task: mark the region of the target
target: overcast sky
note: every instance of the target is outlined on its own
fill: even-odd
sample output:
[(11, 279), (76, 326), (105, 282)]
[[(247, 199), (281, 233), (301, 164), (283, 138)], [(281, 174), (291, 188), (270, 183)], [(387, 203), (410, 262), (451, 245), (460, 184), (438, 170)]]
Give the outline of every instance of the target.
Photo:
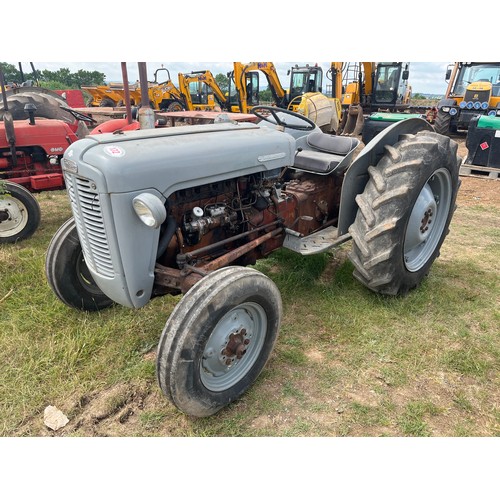
[[(444, 79), (447, 67), (450, 62), (410, 62), (410, 76), (409, 80), (413, 93), (444, 94), (446, 87), (446, 83)], [(104, 73), (107, 81), (122, 81), (121, 62), (78, 62), (64, 61), (62, 62), (34, 62), (35, 68), (39, 71), (45, 70), (56, 71), (62, 68), (68, 68), (72, 73), (81, 70), (96, 71)], [(168, 69), (172, 80), (177, 84), (177, 76), (179, 72), (184, 73), (208, 69), (215, 75), (219, 73), (225, 74), (232, 70), (232, 62), (177, 62), (161, 61), (159, 62), (147, 62), (148, 74), (148, 80), (153, 81), (155, 70), (163, 66)], [(293, 65), (314, 64), (318, 61), (305, 61), (279, 62), (274, 60), (282, 86), (288, 89), (289, 83), (287, 72)], [(128, 81), (133, 82), (139, 79), (137, 62), (128, 62), (127, 67)], [(317, 62), (323, 69), (325, 74), (329, 67), (330, 62)], [(23, 68), (27, 71), (32, 71), (28, 62), (23, 62)], [(324, 77), (324, 86), (330, 82)], [(17, 62), (5, 61), (17, 66)]]

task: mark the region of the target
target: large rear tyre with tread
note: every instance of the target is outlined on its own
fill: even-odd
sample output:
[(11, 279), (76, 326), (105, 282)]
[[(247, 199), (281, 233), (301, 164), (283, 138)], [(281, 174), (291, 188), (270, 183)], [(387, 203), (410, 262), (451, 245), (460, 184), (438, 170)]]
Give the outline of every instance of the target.
[(275, 284), (267, 277), (254, 269), (232, 266), (214, 272), (203, 278), (185, 294), (170, 316), (163, 331), (158, 348), (157, 365), (158, 382), (163, 392), (176, 407), (189, 416), (204, 417), (214, 414), (241, 396), (255, 381), (269, 358), (277, 337), (282, 313), (281, 296)]
[(74, 219), (72, 217), (62, 225), (53, 237), (48, 247), (45, 264), (45, 271), (48, 283), (58, 298), (67, 305), (73, 308), (86, 311), (96, 311), (104, 309), (114, 304), (99, 288), (93, 279), (85, 262)]
[(5, 194), (0, 194), (0, 243), (14, 243), (28, 238), (32, 236), (39, 226), (41, 219), (41, 211), (38, 202), (31, 192), (19, 184), (5, 181)]
[(355, 221), (349, 229), (354, 243), (349, 257), (355, 267), (354, 276), (369, 289), (386, 295), (403, 295), (420, 284), (438, 255), (447, 233), (454, 212), (459, 183), (459, 168), (462, 160), (457, 154), (458, 145), (448, 137), (433, 132), (426, 131), (406, 136), (393, 146), (386, 146), (384, 155), (377, 166), (369, 166), (369, 180), (363, 193), (355, 197), (359, 208)]
[[(60, 107), (67, 107), (67, 103), (63, 99), (46, 93), (41, 91), (39, 93), (35, 91), (27, 91), (25, 92), (19, 92), (12, 94), (7, 97), (8, 108), (14, 120), (25, 120), (29, 117), (25, 110), (26, 104), (32, 104), (36, 106), (35, 118), (58, 119), (70, 124), (76, 121), (75, 117), (69, 112)], [(4, 105), (0, 101), (0, 120), (4, 112)]]

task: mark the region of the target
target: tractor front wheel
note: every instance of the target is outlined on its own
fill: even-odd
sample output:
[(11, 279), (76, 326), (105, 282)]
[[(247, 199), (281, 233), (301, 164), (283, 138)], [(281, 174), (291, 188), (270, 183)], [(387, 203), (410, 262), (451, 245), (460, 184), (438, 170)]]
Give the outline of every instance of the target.
[(275, 284), (263, 274), (250, 268), (231, 266), (214, 272), (203, 278), (187, 292), (175, 308), (168, 320), (162, 334), (158, 348), (157, 365), (157, 377), (162, 391), (178, 409), (190, 416), (203, 417), (214, 414), (241, 396), (257, 378), (269, 358), (277, 337), (282, 311), (281, 296)]
[(5, 181), (4, 193), (0, 193), (0, 243), (12, 243), (29, 238), (37, 229), (40, 223), (41, 217), (40, 207), (37, 201), (30, 191), (18, 184)]
[(449, 136), (451, 132), (451, 115), (442, 111), (443, 110), (438, 110), (433, 126), (435, 131), (440, 134), (444, 135)]
[(111, 306), (114, 302), (105, 295), (95, 283), (85, 262), (74, 219), (72, 217), (62, 225), (52, 238), (47, 251), (45, 266), (46, 276), (49, 284), (56, 295), (62, 302), (71, 307), (86, 311), (95, 311), (104, 309)]
[(457, 154), (458, 145), (448, 137), (432, 132), (424, 131), (414, 135), (408, 135), (393, 146), (386, 146), (385, 154), (376, 166), (369, 166), (369, 180), (363, 193), (355, 197), (359, 208), (355, 221), (349, 230), (354, 242), (350, 258), (355, 267), (354, 276), (369, 289), (388, 295), (402, 295), (419, 285), (429, 271), (432, 264), (439, 254), (441, 247), (448, 232), (455, 205), (459, 184), (459, 170), (461, 159)]

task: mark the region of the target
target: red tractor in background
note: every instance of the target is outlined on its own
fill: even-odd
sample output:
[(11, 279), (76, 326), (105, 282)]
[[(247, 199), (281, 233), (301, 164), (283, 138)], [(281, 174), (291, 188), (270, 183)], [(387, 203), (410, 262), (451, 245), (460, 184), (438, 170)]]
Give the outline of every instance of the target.
[(37, 200), (31, 193), (65, 188), (60, 162), (64, 153), (68, 146), (89, 133), (86, 123), (96, 123), (93, 119), (67, 106), (65, 101), (57, 93), (38, 87), (20, 87), (6, 91), (1, 73), (2, 101), (0, 108), (0, 243), (15, 242), (30, 237), (38, 228), (40, 221), (40, 210)]

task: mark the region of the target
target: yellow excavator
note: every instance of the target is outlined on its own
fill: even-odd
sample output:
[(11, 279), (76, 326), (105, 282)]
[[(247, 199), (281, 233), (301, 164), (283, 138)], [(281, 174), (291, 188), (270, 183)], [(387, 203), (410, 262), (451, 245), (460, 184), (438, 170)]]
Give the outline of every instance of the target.
[(327, 76), (332, 82), (332, 96), (341, 96), (342, 117), (339, 129), (343, 135), (359, 135), (364, 128), (364, 116), (381, 111), (386, 112), (410, 111), (411, 87), (408, 83), (409, 73), (409, 63), (401, 62), (364, 62), (348, 63), (332, 62)]
[(186, 110), (213, 111), (218, 109), (222, 110), (226, 108), (226, 96), (217, 83), (212, 73), (208, 70), (203, 70), (199, 71), (193, 71), (189, 73), (178, 73), (178, 86), (184, 102)]
[(281, 83), (276, 68), (272, 62), (253, 62), (247, 63), (233, 62), (233, 71), (228, 73), (229, 83), (229, 90), (228, 109), (232, 112), (249, 113), (252, 107), (260, 104), (260, 73), (264, 74), (276, 106), (298, 112), (309, 118), (326, 132), (333, 132), (337, 129), (340, 116), (340, 100), (336, 98), (330, 98), (322, 93), (322, 80), (323, 74), (322, 69), (319, 65), (294, 66), (287, 72), (290, 77), (290, 88), (286, 92)]

